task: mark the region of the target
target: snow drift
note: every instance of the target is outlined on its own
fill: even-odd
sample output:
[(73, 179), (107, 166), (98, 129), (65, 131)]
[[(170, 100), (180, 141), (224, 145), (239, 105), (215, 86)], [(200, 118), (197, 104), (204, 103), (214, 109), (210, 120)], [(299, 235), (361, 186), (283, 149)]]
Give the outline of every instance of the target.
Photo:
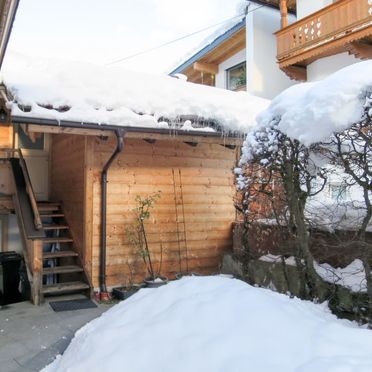
[(358, 327), (349, 321), (339, 320), (327, 311), (326, 307), (295, 299), (264, 289), (254, 288), (239, 280), (216, 277), (187, 277), (157, 289), (144, 289), (128, 300), (120, 303), (78, 331), (64, 355), (45, 368), (43, 372), (105, 371), (156, 372), (192, 371), (215, 372), (262, 372), (367, 371), (372, 371), (372, 331)]

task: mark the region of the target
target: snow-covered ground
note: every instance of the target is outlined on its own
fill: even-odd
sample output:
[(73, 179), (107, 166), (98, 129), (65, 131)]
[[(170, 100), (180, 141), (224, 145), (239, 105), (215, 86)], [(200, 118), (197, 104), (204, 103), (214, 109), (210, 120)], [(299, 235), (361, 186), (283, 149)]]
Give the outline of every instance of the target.
[(67, 371), (72, 372), (126, 371), (131, 372), (243, 372), (247, 371), (256, 372), (368, 372), (372, 371), (372, 331), (360, 328), (347, 320), (339, 320), (323, 306), (288, 297), (265, 289), (255, 288), (239, 280), (220, 277), (187, 277), (157, 289), (143, 289), (136, 295), (114, 307), (78, 331), (64, 355), (42, 371), (47, 372)]
[[(322, 263), (320, 264), (314, 261), (314, 267), (319, 276), (326, 282), (340, 285), (354, 292), (365, 292), (367, 288), (366, 281), (366, 277), (363, 263), (360, 259), (356, 259), (345, 267), (338, 267), (336, 268), (327, 263)], [(276, 264), (280, 264), (282, 256), (278, 255), (267, 254), (260, 257), (259, 260), (265, 262)], [(291, 266), (296, 266), (295, 256), (291, 256), (286, 258), (285, 259), (285, 264)]]

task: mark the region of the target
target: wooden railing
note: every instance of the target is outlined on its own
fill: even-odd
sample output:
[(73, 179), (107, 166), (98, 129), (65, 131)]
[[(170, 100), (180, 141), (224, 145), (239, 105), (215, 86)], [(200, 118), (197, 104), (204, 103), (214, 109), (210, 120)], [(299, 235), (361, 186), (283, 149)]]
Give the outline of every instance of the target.
[(30, 283), (31, 291), (31, 298), (32, 302), (36, 305), (40, 305), (43, 301), (42, 290), (42, 269), (43, 265), (42, 252), (42, 240), (38, 239), (30, 239), (27, 234), (26, 228), (24, 222), (22, 218), (22, 213), (20, 205), (19, 200), (15, 194), (14, 201), (14, 208), (15, 208), (21, 237), (23, 241), (24, 252), (24, 260), (26, 264), (28, 279)]
[(34, 304), (39, 305), (42, 301), (42, 268), (43, 264), (42, 251), (43, 240), (45, 233), (43, 229), (40, 215), (38, 209), (30, 178), (24, 158), (20, 149), (13, 149), (7, 151), (12, 170), (14, 181), (14, 192), (13, 203), (17, 218), (21, 237), (23, 241), (24, 253), (24, 258), (26, 265), (31, 288), (31, 297)]
[(42, 227), (42, 223), (40, 215), (37, 207), (37, 203), (34, 191), (32, 185), (29, 173), (27, 167), (26, 162), (23, 156), (22, 150), (20, 149), (0, 148), (0, 155), (4, 156), (7, 160), (15, 156), (18, 156), (22, 170), (26, 185), (26, 190), (30, 203), (32, 210), (34, 221), (34, 226), (36, 230), (40, 230)]
[(26, 163), (22, 153), (22, 149), (18, 149), (18, 153), (23, 174), (25, 179), (26, 185), (26, 189), (30, 202), (31, 205), (34, 218), (34, 225), (37, 230), (41, 229), (42, 227), (42, 223), (40, 215), (38, 210), (36, 198), (34, 193)]
[(313, 49), (318, 48), (347, 36), (352, 41), (352, 34), (359, 34), (372, 25), (372, 0), (340, 0), (300, 20), (281, 30), (276, 32), (277, 40), (277, 56), (279, 63)]

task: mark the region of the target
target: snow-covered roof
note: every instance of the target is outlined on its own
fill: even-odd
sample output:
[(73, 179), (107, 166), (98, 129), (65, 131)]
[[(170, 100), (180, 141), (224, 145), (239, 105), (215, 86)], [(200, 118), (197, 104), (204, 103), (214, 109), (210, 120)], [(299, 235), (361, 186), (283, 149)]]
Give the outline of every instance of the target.
[[(123, 70), (118, 67), (105, 67), (84, 63), (30, 58), (16, 54), (9, 54), (3, 70), (3, 82), (13, 99), (8, 105), (12, 115), (26, 118), (49, 119), (106, 125), (149, 128), (172, 128), (172, 121), (180, 124), (178, 129), (191, 130), (200, 123), (203, 128), (196, 128), (200, 130), (211, 131), (210, 125), (214, 122), (214, 127), (225, 132), (236, 132), (245, 133), (254, 125), (257, 114), (268, 106), (269, 101), (243, 92), (239, 93), (191, 83), (167, 76), (159, 76)], [(194, 118), (182, 128), (182, 117)]]
[(342, 69), (318, 82), (297, 84), (289, 88), (276, 97), (268, 108), (258, 118), (259, 125), (265, 125), (276, 118), (280, 119), (278, 128), (287, 135), (298, 140), (307, 145), (327, 139), (332, 133), (344, 130), (354, 123), (359, 122), (363, 113), (366, 100), (365, 95), (372, 92), (372, 61), (368, 60), (351, 65)]

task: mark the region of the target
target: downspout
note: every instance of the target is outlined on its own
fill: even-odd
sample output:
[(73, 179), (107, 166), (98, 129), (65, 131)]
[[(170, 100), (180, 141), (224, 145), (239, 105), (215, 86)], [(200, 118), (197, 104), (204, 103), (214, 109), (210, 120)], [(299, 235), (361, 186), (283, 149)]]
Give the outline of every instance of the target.
[(124, 139), (125, 131), (122, 129), (116, 129), (115, 132), (117, 143), (116, 147), (113, 153), (104, 166), (102, 170), (101, 177), (101, 239), (100, 262), (100, 271), (99, 275), (100, 289), (100, 294), (101, 300), (108, 300), (108, 294), (106, 284), (106, 232), (107, 228), (106, 224), (107, 214), (107, 177), (108, 171), (111, 165), (118, 155), (121, 153), (124, 148)]

